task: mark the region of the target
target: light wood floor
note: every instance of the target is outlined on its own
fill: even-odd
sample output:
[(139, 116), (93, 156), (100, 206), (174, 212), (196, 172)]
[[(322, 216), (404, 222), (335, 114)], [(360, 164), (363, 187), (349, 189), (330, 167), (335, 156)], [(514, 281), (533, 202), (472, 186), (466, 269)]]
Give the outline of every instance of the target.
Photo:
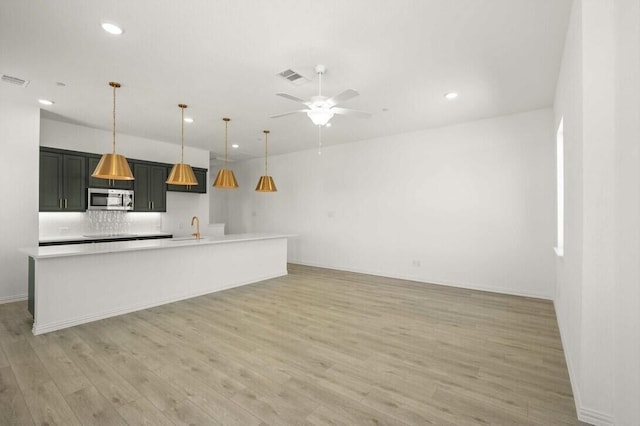
[(290, 265), (288, 276), (35, 337), (25, 302), (0, 305), (0, 424), (88, 424), (149, 424), (256, 425), (329, 424), (352, 425), (379, 424), (484, 424), (551, 425), (578, 424), (553, 306), (549, 301), (494, 294), (328, 270)]

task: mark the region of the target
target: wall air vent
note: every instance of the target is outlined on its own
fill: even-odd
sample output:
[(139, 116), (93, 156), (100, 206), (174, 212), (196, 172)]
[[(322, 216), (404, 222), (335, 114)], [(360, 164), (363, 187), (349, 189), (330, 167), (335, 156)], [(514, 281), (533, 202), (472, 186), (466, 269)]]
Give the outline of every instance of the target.
[(280, 77), (286, 80), (290, 83), (296, 86), (299, 86), (306, 83), (310, 81), (309, 79), (305, 77), (301, 74), (291, 69), (287, 69), (277, 74)]
[(29, 80), (26, 80), (11, 76), (4, 74), (3, 73), (0, 79), (3, 82), (14, 85), (23, 87), (27, 87), (30, 82)]

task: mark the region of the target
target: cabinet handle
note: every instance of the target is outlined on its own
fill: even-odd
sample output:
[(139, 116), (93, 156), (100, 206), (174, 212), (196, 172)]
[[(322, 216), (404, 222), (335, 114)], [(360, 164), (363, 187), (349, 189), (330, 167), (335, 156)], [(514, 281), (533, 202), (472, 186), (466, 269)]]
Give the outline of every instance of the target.
[(151, 201), (148, 201), (148, 209), (151, 210)]
[(64, 208), (67, 209), (68, 205), (67, 201), (69, 200), (65, 199), (64, 200)]
[(59, 208), (62, 209), (62, 203), (63, 203), (62, 199), (59, 199)]
[(154, 203), (155, 202), (151, 201), (151, 210), (154, 210)]

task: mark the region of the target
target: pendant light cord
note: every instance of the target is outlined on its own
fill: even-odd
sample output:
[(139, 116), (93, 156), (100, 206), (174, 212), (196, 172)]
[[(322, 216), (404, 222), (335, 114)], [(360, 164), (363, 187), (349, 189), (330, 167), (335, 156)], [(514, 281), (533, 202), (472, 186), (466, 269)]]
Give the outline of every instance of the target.
[(265, 131), (265, 176), (268, 176), (268, 136), (268, 132)]
[(116, 89), (117, 87), (114, 83), (113, 88), (113, 109), (112, 140), (112, 144), (113, 152), (115, 155), (116, 151), (115, 149), (116, 127)]
[(184, 110), (185, 106), (180, 106), (181, 110), (181, 164), (184, 163)]
[(228, 120), (225, 120), (225, 170), (227, 167), (227, 161), (228, 149), (227, 138), (228, 124)]

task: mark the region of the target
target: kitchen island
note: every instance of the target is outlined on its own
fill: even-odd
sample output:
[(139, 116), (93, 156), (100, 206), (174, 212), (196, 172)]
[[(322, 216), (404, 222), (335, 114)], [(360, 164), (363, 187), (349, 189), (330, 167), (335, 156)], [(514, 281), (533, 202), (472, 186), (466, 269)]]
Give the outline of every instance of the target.
[(154, 240), (47, 246), (21, 250), (29, 256), (29, 309), (34, 316), (33, 333), (37, 335), (76, 325), (260, 281), (287, 274), (287, 234), (234, 234), (196, 239), (192, 237)]

